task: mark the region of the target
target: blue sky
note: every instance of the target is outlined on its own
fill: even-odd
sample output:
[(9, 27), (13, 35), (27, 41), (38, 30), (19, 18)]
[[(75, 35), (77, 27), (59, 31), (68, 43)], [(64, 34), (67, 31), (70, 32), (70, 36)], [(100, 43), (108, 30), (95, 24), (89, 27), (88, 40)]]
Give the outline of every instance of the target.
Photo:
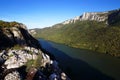
[(41, 28), (50, 26), (60, 22), (62, 22), (68, 19), (73, 18), (76, 16), (78, 16), (85, 12), (95, 12), (106, 11), (120, 8), (120, 0), (0, 0), (0, 20), (11, 21), (16, 21), (26, 24), (29, 29), (34, 28)]

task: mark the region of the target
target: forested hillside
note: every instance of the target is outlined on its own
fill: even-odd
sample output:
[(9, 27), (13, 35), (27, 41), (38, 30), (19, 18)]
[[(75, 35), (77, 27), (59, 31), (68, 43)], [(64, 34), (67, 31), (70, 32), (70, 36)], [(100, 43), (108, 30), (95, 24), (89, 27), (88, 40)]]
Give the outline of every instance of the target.
[(87, 49), (103, 53), (109, 54), (113, 56), (120, 57), (120, 11), (119, 9), (117, 10), (109, 11), (108, 13), (100, 15), (101, 16), (107, 16), (107, 19), (104, 21), (86, 20), (82, 21), (78, 20), (74, 22), (66, 24), (61, 23), (59, 24), (54, 25), (54, 26), (42, 29), (37, 29), (35, 30), (37, 34), (33, 35), (37, 38), (42, 38), (59, 43), (61, 43), (72, 47), (79, 48)]

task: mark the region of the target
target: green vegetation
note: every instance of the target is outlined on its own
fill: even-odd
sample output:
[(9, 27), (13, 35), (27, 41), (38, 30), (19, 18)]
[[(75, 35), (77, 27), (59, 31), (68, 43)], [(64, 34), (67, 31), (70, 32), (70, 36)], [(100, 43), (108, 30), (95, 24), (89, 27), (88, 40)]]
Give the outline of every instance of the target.
[(19, 23), (14, 21), (12, 22), (8, 22), (0, 20), (0, 28), (5, 28), (14, 27), (18, 25), (19, 24), (21, 23)]
[(22, 46), (18, 44), (15, 45), (11, 48), (17, 50), (23, 49), (24, 46), (20, 47)]
[[(42, 38), (48, 40), (54, 41), (55, 42), (64, 44), (72, 47), (79, 48), (87, 49), (92, 50), (99, 52), (109, 54), (118, 57), (120, 57), (120, 24), (118, 20), (120, 20), (120, 14), (119, 16), (120, 11), (120, 9), (118, 13), (117, 13), (113, 11), (114, 15), (115, 14), (113, 17), (112, 11), (108, 16), (108, 23), (107, 25), (105, 20), (105, 22), (89, 21), (76, 21), (75, 23), (65, 24), (67, 25), (59, 24), (55, 25), (52, 27), (42, 29), (38, 30), (36, 30), (37, 34), (33, 36), (35, 36), (37, 38)], [(112, 24), (113, 23), (115, 24)]]
[(41, 63), (42, 57), (40, 54), (36, 57), (38, 58), (35, 60), (31, 59), (33, 60), (28, 60), (26, 64), (27, 67), (26, 70), (28, 72), (30, 68), (34, 67), (38, 68), (37, 69), (41, 67)]
[(26, 68), (27, 66), (26, 71), (27, 73), (31, 67), (32, 68), (34, 64), (35, 60), (28, 60), (26, 64)]

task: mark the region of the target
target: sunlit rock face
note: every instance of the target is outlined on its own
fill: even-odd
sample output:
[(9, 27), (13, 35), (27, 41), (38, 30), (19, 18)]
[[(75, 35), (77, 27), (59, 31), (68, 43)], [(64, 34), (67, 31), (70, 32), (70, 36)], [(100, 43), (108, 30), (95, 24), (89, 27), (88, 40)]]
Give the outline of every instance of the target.
[(19, 72), (15, 71), (11, 72), (13, 73), (10, 73), (6, 76), (5, 76), (4, 80), (22, 80), (22, 78), (20, 76)]
[(88, 20), (92, 20), (100, 22), (103, 21), (104, 21), (108, 18), (104, 15), (108, 12), (104, 12), (100, 13), (84, 13), (80, 19), (80, 21)]
[[(33, 58), (33, 60), (37, 59), (38, 50), (34, 48), (33, 48), (29, 50), (26, 48), (30, 48), (31, 47), (26, 47), (22, 50), (10, 50), (7, 52), (8, 56), (8, 58), (5, 62), (4, 65), (6, 65), (6, 68), (9, 69), (14, 68), (18, 68), (24, 65), (25, 65), (28, 60), (32, 60)], [(34, 53), (32, 54), (28, 53), (30, 52)], [(37, 53), (36, 54), (36, 52), (37, 52)]]
[(30, 34), (35, 35), (37, 32), (34, 30), (29, 30)]
[(83, 15), (75, 17), (75, 18), (64, 21), (63, 24), (75, 23), (77, 21), (87, 21), (85, 20), (94, 21), (99, 21), (97, 22), (105, 21), (108, 17), (107, 16), (108, 12), (97, 12), (99, 13), (95, 12), (86, 12), (88, 13), (83, 13)]

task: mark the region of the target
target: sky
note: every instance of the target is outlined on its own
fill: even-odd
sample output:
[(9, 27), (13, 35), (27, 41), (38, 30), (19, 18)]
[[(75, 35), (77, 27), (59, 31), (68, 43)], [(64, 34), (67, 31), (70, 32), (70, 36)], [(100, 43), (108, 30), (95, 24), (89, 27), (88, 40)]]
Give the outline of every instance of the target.
[(83, 14), (85, 12), (99, 12), (112, 10), (120, 8), (120, 0), (0, 0), (0, 20), (9, 21), (16, 21), (22, 23), (26, 25), (28, 29), (38, 28), (42, 28), (51, 26), (58, 23), (62, 22), (68, 19), (74, 18), (75, 16), (79, 16)]

